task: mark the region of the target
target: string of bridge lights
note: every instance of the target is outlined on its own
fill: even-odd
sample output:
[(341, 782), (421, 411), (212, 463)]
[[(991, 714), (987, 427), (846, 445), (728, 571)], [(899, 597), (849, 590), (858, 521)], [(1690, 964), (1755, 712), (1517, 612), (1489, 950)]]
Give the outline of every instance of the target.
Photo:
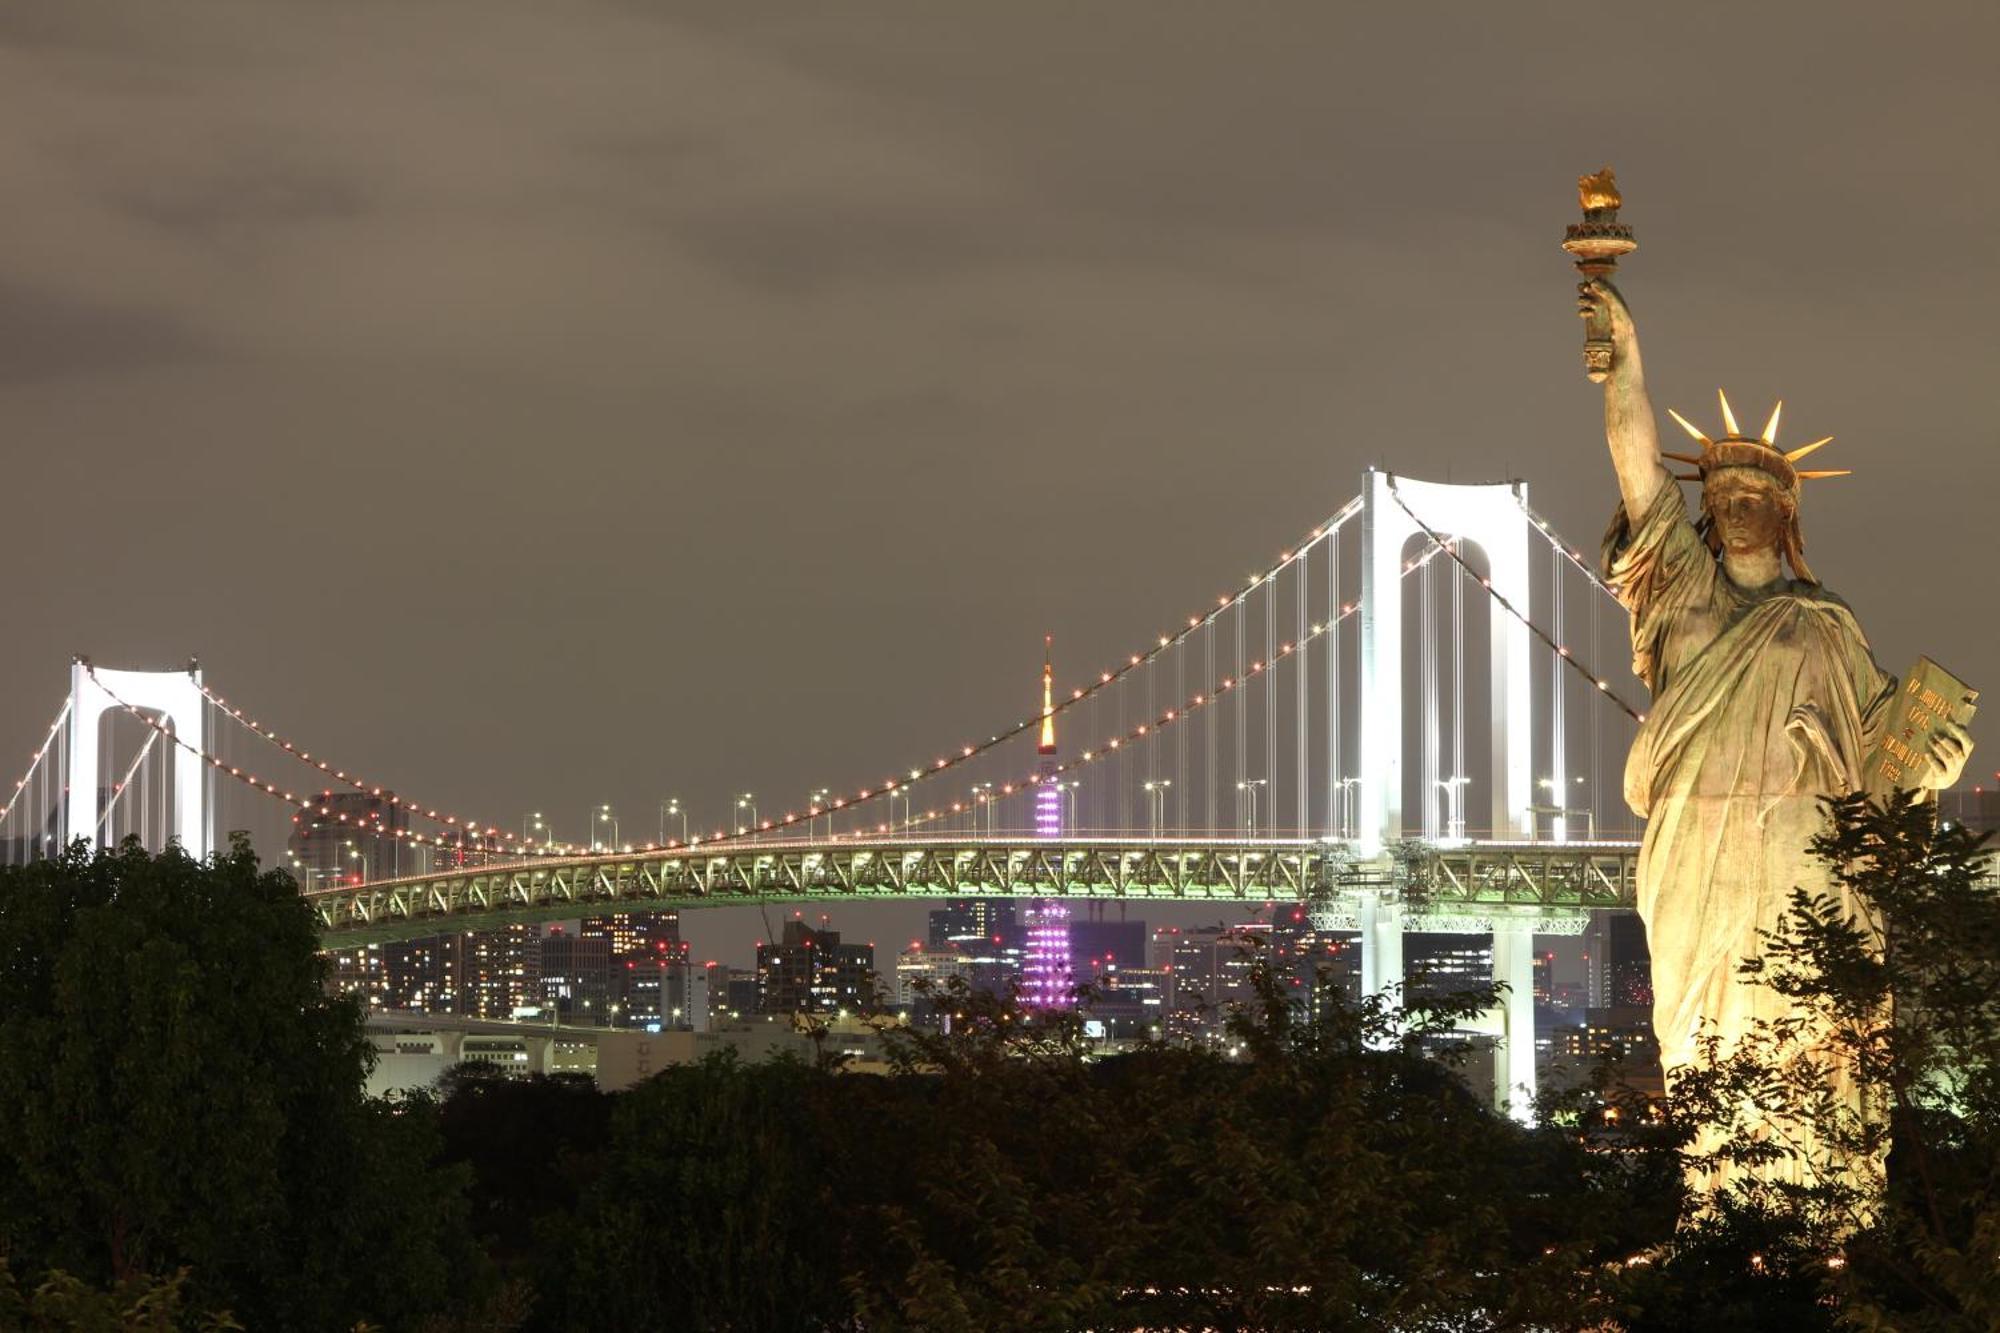
[(0, 824), (4, 822), (11, 814), (70, 715), (71, 703), (65, 700), (42, 743), (32, 752), (30, 764), (22, 779), (17, 780), (4, 807), (0, 807)]
[[(1336, 535), (1363, 504), (1358, 496), (1291, 548), (1284, 550), (1275, 564), (1251, 577), (1243, 589), (1219, 596), (1215, 608), (1188, 616), (1185, 625), (1171, 633), (1159, 634), (1155, 643), (1114, 669), (1101, 671), (1090, 684), (1074, 688), (1066, 698), (1052, 702), (1050, 716), (1059, 715), (1093, 697), (1174, 649), (1267, 583), (1322, 542)], [(947, 773), (1040, 726), (1044, 715), (1038, 710), (982, 742), (960, 746), (956, 754), (938, 757), (925, 766), (909, 768), (907, 778), (889, 778), (880, 787), (859, 789), (854, 795), (809, 808), (803, 813), (788, 812), (779, 819), (758, 821), (755, 826), (733, 833), (718, 831), (708, 842), (729, 842), (787, 828), (906, 791), (909, 787)], [(955, 811), (936, 810), (926, 815), (944, 818)], [(915, 819), (906, 813), (906, 827), (913, 826)], [(883, 824), (877, 830), (886, 832), (891, 824)], [(966, 808), (959, 802), (957, 813)]]
[[(252, 718), (203, 685), (202, 694), (222, 712), (286, 754), (363, 793), (384, 797), (390, 803), (455, 830), (451, 835), (397, 829), (318, 806), (318, 812), (371, 836), (399, 838), (421, 845), (450, 846), (455, 835), (495, 838), (521, 854), (568, 854), (579, 849), (573, 844), (519, 837), (498, 828), (392, 794), (321, 759)], [(1243, 601), (1325, 540), (1335, 535), (1362, 505), (1358, 497), (1234, 594), (1219, 596), (1215, 608), (1189, 617), (1186, 627), (1158, 638), (1157, 643), (1052, 705), (1051, 713), (1064, 713), (1164, 655)], [(783, 829), (871, 801), (887, 798), (960, 766), (1039, 725), (1043, 716), (1038, 710), (984, 742), (962, 746), (956, 755), (940, 757), (927, 767), (911, 769), (909, 779), (894, 778), (846, 797), (734, 831), (719, 830), (709, 837), (642, 844), (644, 850), (736, 841)], [(1431, 549), (1402, 569), (1405, 576), (1441, 553), (1449, 555), (1468, 577), (1476, 578), (1493, 599), (1636, 721), (1644, 717), (1610, 689), (1609, 684), (1533, 623), (1472, 569), (1459, 552), (1413, 513), (1391, 482), (1392, 493), (1431, 543)], [(1255, 662), (1237, 678), (1225, 678), (1207, 695), (1196, 695), (1182, 710), (1171, 710), (1057, 767), (1058, 774), (1101, 760), (1234, 690), (1305, 646), (1287, 643), (1271, 663)], [(310, 813), (316, 804), (310, 796), (301, 797), (192, 745), (106, 689), (121, 707), (213, 768), (266, 795), (285, 800)], [(1520, 502), (1535, 529), (1600, 591), (1612, 592), (1573, 549), (1562, 546), (1544, 518)], [(949, 808), (929, 810), (917, 818), (906, 814), (904, 828), (931, 823), (975, 807), (956, 801)], [(1358, 610), (1358, 603), (1345, 606), (1331, 623), (1313, 627), (1308, 639), (1328, 633)], [(1028, 774), (988, 801), (1032, 789), (1042, 779)], [(0, 815), (5, 819), (34, 772), (33, 765)], [(67, 714), (67, 707), (50, 730), (51, 741)], [(892, 830), (893, 820), (877, 826), (880, 833)], [(34, 757), (38, 763), (47, 750), (47, 740)]]
[[(547, 854), (572, 850), (570, 844), (542, 841), (516, 836), (509, 832), (490, 826), (482, 828), (478, 820), (424, 805), (314, 757), (310, 752), (257, 721), (212, 691), (205, 682), (197, 682), (197, 687), (205, 698), (224, 714), (283, 752), (363, 794), (384, 798), (390, 806), (406, 809), (414, 816), (421, 816), (477, 836), (495, 838), (513, 846), (508, 849), (531, 853)], [(384, 828), (384, 835), (398, 831)], [(334, 813), (322, 806), (321, 813)]]
[[(940, 756), (926, 766), (910, 768), (908, 778), (887, 778), (880, 786), (859, 788), (854, 794), (773, 819), (764, 819), (737, 831), (718, 830), (708, 837), (637, 844), (643, 850), (732, 842), (783, 829), (903, 792), (913, 785), (951, 771), (1041, 725), (1042, 713), (1038, 710), (983, 742), (962, 745), (954, 755)], [(1242, 601), (1338, 531), (1362, 506), (1358, 496), (1293, 548), (1283, 551), (1275, 564), (1250, 578), (1243, 590), (1219, 596), (1215, 608), (1188, 617), (1186, 627), (1158, 637), (1157, 643), (1117, 668), (1100, 672), (1096, 680), (1052, 704), (1051, 714), (1061, 714), (1106, 689), (1165, 654)], [(311, 755), (306, 749), (253, 719), (201, 683), (202, 694), (222, 712), (286, 754), (359, 791), (381, 797), (422, 816), (471, 833), (494, 837), (525, 854), (566, 854), (577, 849), (574, 844), (535, 841), (490, 827), (481, 830), (477, 821), (422, 806)], [(276, 789), (258, 779), (248, 784), (277, 794)], [(404, 830), (382, 829), (382, 835), (404, 836)], [(219, 769), (229, 767), (203, 754)], [(436, 838), (437, 845), (448, 845), (449, 839)]]
[[(1192, 696), (1179, 710), (1171, 709), (1108, 740), (1100, 740), (1071, 759), (1056, 764), (1051, 775), (1057, 777), (1090, 764), (1113, 758), (1127, 746), (1157, 733), (1214, 703), (1274, 669), (1280, 661), (1303, 651), (1311, 640), (1330, 634), (1360, 610), (1359, 600), (1341, 606), (1332, 621), (1312, 625), (1302, 640), (1279, 645), (1270, 661), (1255, 660), (1237, 676), (1223, 676), (1210, 691)], [(994, 794), (973, 803), (957, 801), (947, 808), (927, 810), (921, 815), (906, 815), (903, 830), (918, 828), (1012, 796), (1030, 792), (1051, 777), (1037, 772), (1000, 786)], [(1425, 567), (1443, 551), (1435, 545), (1417, 557), (1404, 563), (1400, 572), (1403, 578)], [(874, 833), (893, 833), (894, 821), (876, 826)]]
[(1549, 522), (1517, 495), (1517, 502), (1525, 514), (1553, 551), (1560, 555), (1586, 578), (1592, 586), (1613, 600), (1617, 600), (1617, 591), (1599, 575), (1584, 558), (1582, 552), (1564, 545)]
[[(1057, 765), (1053, 773), (1058, 776), (1088, 764), (1113, 757), (1121, 748), (1162, 729), (1219, 700), (1222, 695), (1246, 684), (1249, 679), (1306, 645), (1283, 644), (1271, 663), (1254, 662), (1236, 679), (1226, 677), (1208, 694), (1194, 696), (1178, 714), (1171, 709), (1154, 720), (1150, 727), (1144, 723), (1118, 737), (1084, 750), (1080, 756)], [(1421, 556), (1404, 563), (1400, 574), (1405, 577), (1428, 564), (1440, 554), (1451, 556), (1464, 576), (1475, 581), (1498, 602), (1552, 648), (1557, 647), (1552, 638), (1528, 621), (1459, 555), (1457, 539), (1443, 539), (1411, 514), (1431, 544)], [(1562, 648), (1559, 655), (1592, 680), (1614, 702), (1638, 720), (1644, 720), (1566, 649)], [(1032, 790), (1045, 779), (1038, 773), (1003, 786), (988, 802)], [(946, 811), (928, 811), (922, 816), (906, 820), (905, 828), (913, 828), (958, 814), (971, 807), (956, 802)], [(1329, 624), (1312, 626), (1308, 641), (1336, 628), (1359, 610), (1359, 601), (1342, 606), (1338, 615)], [(1610, 592), (1571, 552), (1565, 552), (1602, 591)], [(877, 830), (887, 833), (888, 825)], [(1563, 549), (1550, 537), (1551, 544)]]
[[(1344, 605), (1331, 621), (1311, 626), (1302, 640), (1280, 644), (1270, 661), (1254, 661), (1237, 676), (1221, 678), (1210, 691), (1190, 697), (1181, 708), (1167, 710), (1119, 735), (1098, 742), (1071, 759), (1056, 764), (1050, 774), (1034, 773), (1003, 785), (983, 802), (988, 804), (1030, 791), (1050, 779), (1114, 757), (1133, 742), (1144, 740), (1212, 705), (1276, 668), (1279, 661), (1303, 652), (1309, 642), (1333, 632), (1361, 609), (1358, 601)], [(906, 818), (904, 829), (912, 829), (977, 808), (976, 804), (955, 801), (949, 808), (926, 811), (922, 816)], [(1428, 563), (1431, 553), (1404, 566), (1404, 575)], [(876, 831), (891, 832), (891, 825), (882, 825)]]
[[(221, 758), (190, 742), (158, 719), (140, 710), (110, 688), (86, 665), (93, 680), (119, 707), (174, 745), (192, 754), (213, 769), (264, 795), (294, 806), (302, 813), (314, 812), (317, 801), (310, 795), (301, 796)], [(415, 830), (387, 828), (377, 822), (353, 818), (319, 805), (316, 810), (359, 832), (405, 840), (413, 844), (446, 847), (452, 846), (452, 836), (443, 834), (428, 834)], [(461, 827), (460, 833), (478, 836), (483, 831), (469, 824)]]
[(1644, 723), (1645, 716), (1610, 688), (1609, 681), (1575, 657), (1568, 646), (1561, 644), (1513, 605), (1509, 599), (1493, 588), (1490, 579), (1478, 574), (1463, 557), (1409, 507), (1391, 476), (1389, 483), (1390, 492), (1399, 505), (1436, 548), (1443, 549), (1465, 574), (1475, 579), (1493, 600), (1548, 647), (1560, 661), (1568, 665), (1592, 682), (1596, 688), (1636, 722)]

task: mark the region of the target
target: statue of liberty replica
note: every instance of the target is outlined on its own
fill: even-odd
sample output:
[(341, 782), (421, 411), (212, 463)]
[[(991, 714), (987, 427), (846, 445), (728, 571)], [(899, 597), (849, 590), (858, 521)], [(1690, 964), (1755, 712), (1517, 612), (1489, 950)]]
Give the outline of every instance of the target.
[[(1755, 436), (1742, 432), (1725, 396), (1721, 402), (1721, 434), (1711, 437), (1672, 412), (1699, 451), (1662, 454), (1631, 311), (1608, 277), (1617, 256), (1633, 248), (1630, 230), (1615, 220), (1620, 201), (1609, 169), (1579, 182), (1585, 223), (1571, 227), (1565, 246), (1578, 260), (1587, 374), (1603, 386), (1606, 436), (1621, 496), (1602, 551), (1605, 574), (1631, 617), (1632, 661), (1654, 700), (1633, 743), (1624, 775), (1625, 800), (1646, 822), (1637, 875), (1637, 903), (1652, 949), (1655, 1030), (1668, 1085), (1700, 1058), (1704, 1034), (1718, 1038), (1720, 1051), (1792, 1010), (1787, 996), (1739, 977), (1742, 960), (1764, 954), (1759, 931), (1776, 927), (1795, 887), (1840, 898), (1841, 891), (1807, 845), (1829, 820), (1822, 800), (1869, 788), (1865, 769), (1898, 712), (1898, 682), (1879, 668), (1853, 611), (1822, 584), (1805, 562), (1800, 510), (1804, 482), (1846, 474), (1797, 466), (1828, 440), (1780, 449), (1778, 408)], [(1897, 786), (1936, 791), (1958, 780), (1971, 748), (1965, 729), (1949, 721), (1911, 757)], [(1824, 1146), (1807, 1143), (1757, 1177), (1811, 1183), (1828, 1161)], [(1833, 1095), (1859, 1117), (1874, 1119), (1851, 1075), (1832, 1069)], [(1692, 514), (1678, 481), (1699, 482), (1699, 508)], [(1677, 477), (1662, 466), (1662, 456), (1694, 469)], [(1717, 1172), (1697, 1184), (1727, 1185), (1731, 1172)], [(1880, 948), (1881, 922), (1867, 922)]]

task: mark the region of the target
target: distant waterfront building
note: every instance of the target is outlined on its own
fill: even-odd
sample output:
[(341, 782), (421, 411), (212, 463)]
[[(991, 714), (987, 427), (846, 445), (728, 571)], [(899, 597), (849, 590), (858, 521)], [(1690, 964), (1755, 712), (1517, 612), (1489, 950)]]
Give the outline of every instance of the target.
[(764, 1014), (823, 1013), (858, 1010), (872, 982), (874, 954), (873, 945), (843, 944), (839, 932), (810, 927), (800, 920), (786, 921), (780, 942), (761, 944), (757, 951), (757, 1011)]

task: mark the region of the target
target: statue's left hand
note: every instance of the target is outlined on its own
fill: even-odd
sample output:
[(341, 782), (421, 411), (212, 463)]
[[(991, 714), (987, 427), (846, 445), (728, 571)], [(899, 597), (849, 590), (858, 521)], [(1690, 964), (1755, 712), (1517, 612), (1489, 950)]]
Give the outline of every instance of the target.
[(1922, 787), (1934, 790), (1943, 790), (1955, 784), (1962, 775), (1971, 751), (1972, 743), (1968, 731), (1958, 723), (1947, 722), (1930, 744), (1928, 755), (1931, 768), (1920, 783)]

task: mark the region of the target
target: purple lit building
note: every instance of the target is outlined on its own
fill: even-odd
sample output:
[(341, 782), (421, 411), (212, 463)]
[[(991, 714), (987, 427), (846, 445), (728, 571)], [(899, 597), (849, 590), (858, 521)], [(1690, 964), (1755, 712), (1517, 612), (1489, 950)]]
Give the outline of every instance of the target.
[[(1022, 999), (1029, 1007), (1043, 1009), (1071, 1008), (1075, 1002), (1068, 907), (1057, 899), (1038, 899), (1026, 911)], [(1042, 722), (1038, 747), (1039, 758), (1034, 805), (1036, 836), (1053, 839), (1062, 836), (1062, 802), (1053, 712), (1052, 636), (1045, 640)]]

